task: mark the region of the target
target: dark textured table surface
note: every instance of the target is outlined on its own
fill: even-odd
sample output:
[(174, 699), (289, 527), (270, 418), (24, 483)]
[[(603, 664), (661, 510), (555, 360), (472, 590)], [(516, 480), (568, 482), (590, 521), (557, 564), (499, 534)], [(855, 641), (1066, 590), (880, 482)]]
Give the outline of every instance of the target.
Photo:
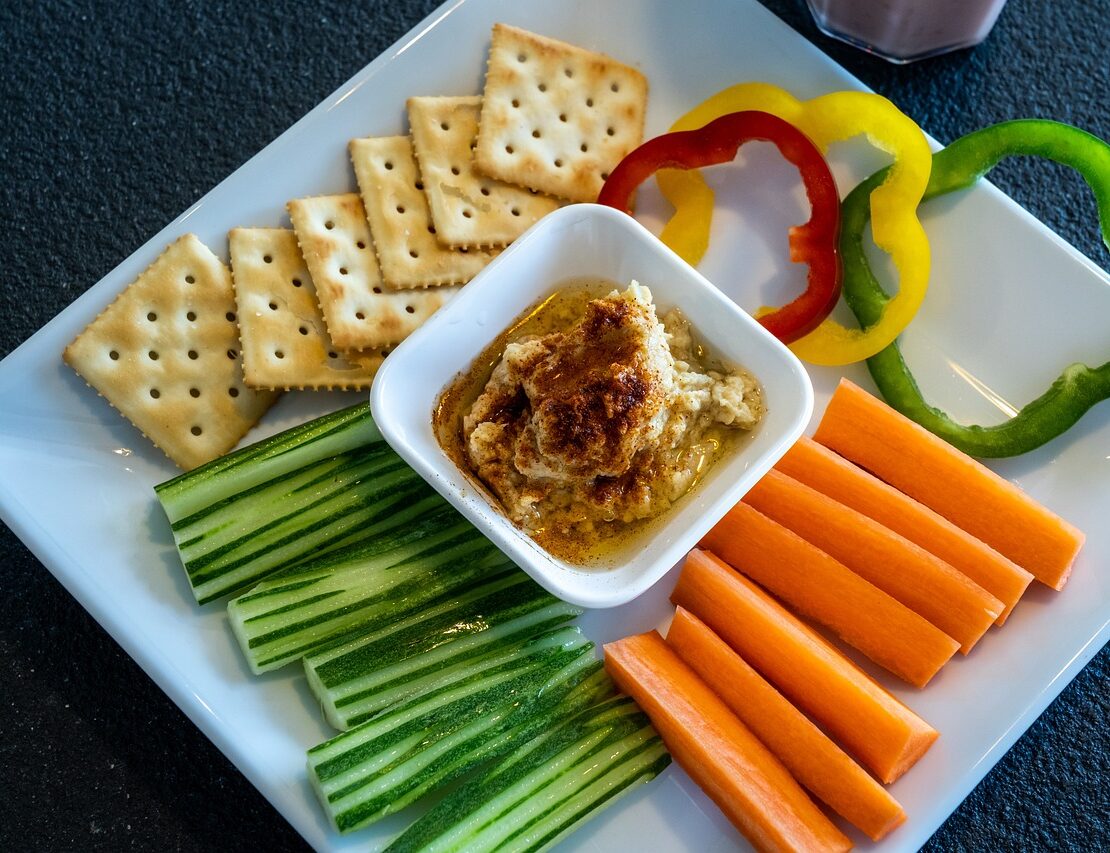
[[(434, 8), (437, 0), (347, 3), (279, 0), (263, 4), (157, 0), (142, 4), (18, 1), (0, 4), (0, 42), (5, 65), (0, 81), (0, 208), (3, 212), (0, 356), (7, 354), (169, 221), (282, 131)], [(300, 838), (9, 532), (0, 524), (0, 588), (4, 597), (0, 643), (0, 850), (302, 849)], [(1104, 51), (1110, 40), (1110, 0), (1011, 0), (989, 41), (977, 49), (906, 67), (894, 67), (824, 38), (814, 28), (800, 0), (763, 0), (771, 9), (943, 141), (990, 122), (1018, 116), (1056, 117), (1110, 138), (1110, 68)], [(935, 850), (1110, 849), (1110, 651), (1102, 650), (963, 803), (928, 845)], [(1089, 192), (1064, 169), (1024, 160), (1006, 164), (992, 176), (1007, 192), (1105, 268), (1110, 259), (1098, 239)], [(692, 2), (690, 26), (700, 25)]]

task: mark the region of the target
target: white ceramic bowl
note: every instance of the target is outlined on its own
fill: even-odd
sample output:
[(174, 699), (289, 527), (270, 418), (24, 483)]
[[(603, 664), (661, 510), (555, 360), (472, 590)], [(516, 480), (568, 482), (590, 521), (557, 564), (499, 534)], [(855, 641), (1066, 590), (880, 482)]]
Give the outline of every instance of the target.
[[(437, 490), (532, 577), (559, 598), (590, 608), (611, 607), (630, 601), (659, 580), (780, 457), (802, 433), (812, 411), (813, 395), (808, 375), (791, 351), (632, 218), (606, 206), (577, 204), (549, 214), (503, 252), (454, 299), (392, 353), (378, 373), (371, 392), (372, 414), (389, 444)], [(550, 555), (507, 519), (502, 510), (468, 479), (437, 443), (432, 426), (432, 412), (442, 391), (512, 321), (567, 280), (586, 277), (602, 278), (625, 284), (633, 279), (650, 288), (661, 315), (677, 305), (691, 322), (697, 339), (722, 361), (745, 367), (763, 384), (767, 412), (752, 439), (718, 461), (694, 490), (636, 537), (617, 564), (605, 569), (576, 567)]]

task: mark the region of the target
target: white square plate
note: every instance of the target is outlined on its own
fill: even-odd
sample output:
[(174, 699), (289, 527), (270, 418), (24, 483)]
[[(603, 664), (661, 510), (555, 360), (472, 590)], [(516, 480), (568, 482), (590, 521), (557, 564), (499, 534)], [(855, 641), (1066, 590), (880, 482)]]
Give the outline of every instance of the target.
[[(287, 199), (353, 188), (345, 147), (349, 137), (402, 132), (404, 99), (414, 94), (469, 94), (480, 90), (490, 25), (500, 20), (598, 49), (640, 66), (651, 81), (646, 133), (656, 135), (699, 100), (734, 82), (761, 79), (784, 86), (802, 98), (861, 84), (753, 0), (702, 0), (694, 18), (685, 4), (665, 0), (526, 0), (463, 0), (445, 5), (131, 256), (0, 364), (0, 516), (72, 593), (316, 848), (364, 849), (399, 831), (401, 818), (342, 839), (329, 830), (304, 777), (304, 749), (330, 735), (301, 677), (293, 669), (254, 679), (240, 658), (221, 608), (196, 608), (150, 487), (175, 473), (170, 464), (60, 362), (61, 349), (172, 239), (189, 229), (226, 258), (226, 231), (235, 225), (283, 225)], [(1039, 586), (1029, 592), (1003, 630), (991, 632), (970, 655), (947, 666), (923, 692), (882, 681), (943, 733), (935, 748), (892, 788), (910, 819), (881, 846), (884, 850), (916, 850), (1110, 635), (1110, 406), (1104, 402), (1067, 434), (1038, 452), (992, 465), (1089, 534), (1067, 589), (1056, 595)], [(927, 204), (923, 218), (934, 247), (933, 289), (904, 340), (905, 353), (927, 396), (962, 419), (997, 422), (1007, 406), (1033, 399), (1071, 361), (1102, 364), (1110, 353), (1110, 289), (1106, 275), (996, 190), (986, 185)], [(714, 169), (710, 181), (719, 188), (713, 242), (700, 271), (747, 309), (778, 302), (801, 285), (801, 268), (786, 263), (786, 227), (806, 218), (796, 176), (765, 145), (744, 148), (736, 166)], [(736, 847), (738, 835), (678, 768), (674, 767), (565, 842), (569, 850), (709, 851)], [(588, 613), (580, 622), (592, 640), (603, 642), (665, 622), (673, 574), (627, 607)], [(353, 396), (298, 394), (283, 399), (250, 440), (352, 401)], [(847, 182), (870, 172), (880, 161), (850, 146), (833, 151), (834, 171)], [(818, 414), (842, 371), (812, 368)], [(647, 189), (642, 200), (649, 228), (659, 230)], [(870, 388), (865, 369), (854, 367), (844, 373)]]
[[(539, 583), (561, 599), (586, 607), (605, 608), (627, 603), (656, 583), (793, 444), (810, 420), (813, 390), (803, 367), (790, 350), (635, 221), (610, 207), (578, 204), (550, 213), (491, 263), (462, 293), (391, 355), (374, 381), (371, 402), (375, 420), (389, 444), (480, 530)], [(677, 306), (690, 322), (699, 343), (725, 363), (744, 367), (761, 381), (767, 412), (750, 439), (717, 463), (693, 492), (619, 551), (611, 568), (577, 567), (548, 553), (507, 519), (503, 512), (459, 468), (438, 444), (431, 421), (439, 397), (461, 369), (466, 370), (497, 335), (571, 279), (606, 279), (623, 286), (634, 280), (650, 288), (660, 316)]]

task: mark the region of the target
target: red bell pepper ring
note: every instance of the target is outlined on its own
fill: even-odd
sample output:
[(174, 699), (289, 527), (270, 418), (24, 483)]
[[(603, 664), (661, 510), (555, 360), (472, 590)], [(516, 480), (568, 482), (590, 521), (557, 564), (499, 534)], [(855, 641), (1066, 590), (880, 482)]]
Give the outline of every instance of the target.
[(805, 224), (792, 227), (789, 232), (790, 260), (809, 265), (807, 288), (801, 295), (789, 303), (757, 319), (761, 324), (786, 344), (799, 339), (817, 327), (833, 309), (841, 292), (841, 266), (839, 253), (840, 201), (835, 181), (820, 150), (794, 125), (769, 113), (758, 111), (742, 111), (725, 115), (696, 130), (668, 133), (649, 140), (626, 156), (611, 173), (600, 193), (597, 202), (630, 213), (631, 198), (641, 183), (661, 169), (689, 170), (733, 161), (741, 144), (753, 140), (770, 141), (785, 158), (799, 168), (811, 209), (811, 217)]

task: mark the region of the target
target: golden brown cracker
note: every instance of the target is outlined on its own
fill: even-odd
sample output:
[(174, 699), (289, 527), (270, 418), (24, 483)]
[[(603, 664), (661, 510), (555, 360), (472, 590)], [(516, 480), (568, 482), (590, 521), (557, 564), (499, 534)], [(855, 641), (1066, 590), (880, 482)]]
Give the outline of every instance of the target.
[(188, 470), (230, 451), (278, 397), (278, 392), (253, 390), (245, 386), (239, 356), (234, 297), (229, 269), (194, 235), (186, 234), (173, 243), (64, 350), (63, 359), (179, 466)]
[(363, 199), (384, 281), (387, 288), (395, 290), (466, 283), (489, 262), (495, 253), (480, 249), (450, 249), (438, 241), (409, 136), (351, 139), (349, 151)]
[(229, 247), (239, 326), (244, 376), (248, 386), (259, 388), (365, 389), (370, 387), (374, 376), (384, 357), (384, 351), (368, 350), (348, 356), (341, 352), (330, 339), (317, 301), (314, 283), (302, 257), (295, 234), (292, 230), (279, 228), (235, 228), (229, 234)]
[(475, 162), (479, 171), (488, 176), (581, 203), (595, 201), (610, 170), (642, 141), (648, 86), (644, 74), (607, 56), (502, 24), (494, 25), (483, 97)]
[(476, 144), (481, 97), (414, 97), (407, 100), (407, 109), (413, 145), (437, 238), (442, 243), (453, 247), (506, 246), (543, 216), (560, 206), (556, 199), (481, 175), (474, 167), (473, 150)]
[(362, 202), (356, 193), (311, 197), (290, 201), (287, 206), (306, 265), (314, 281), (320, 306), (332, 341), (342, 350), (378, 349), (399, 343), (454, 295), (456, 288), (437, 288), (427, 291), (393, 292), (384, 288)]

